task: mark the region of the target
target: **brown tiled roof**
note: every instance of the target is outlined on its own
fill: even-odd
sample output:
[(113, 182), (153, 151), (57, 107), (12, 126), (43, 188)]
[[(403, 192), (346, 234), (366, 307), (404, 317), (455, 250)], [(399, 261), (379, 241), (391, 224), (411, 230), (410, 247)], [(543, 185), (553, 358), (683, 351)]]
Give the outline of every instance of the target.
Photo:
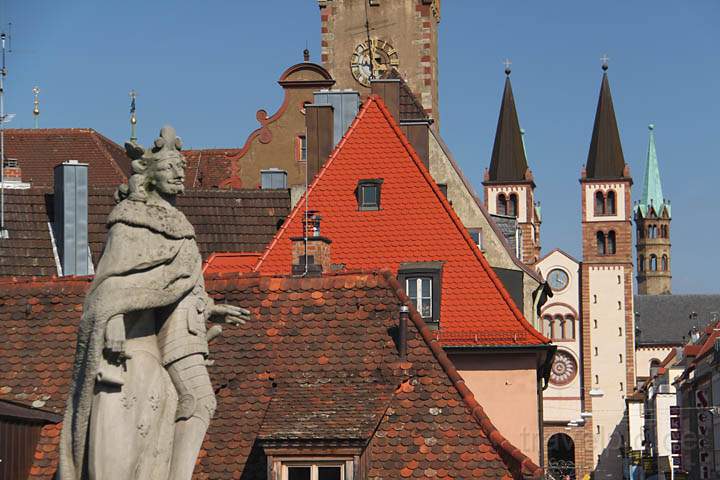
[(130, 161), (123, 148), (92, 129), (87, 128), (63, 129), (5, 129), (5, 154), (7, 159), (16, 159), (22, 171), (22, 180), (36, 186), (53, 186), (53, 166), (68, 160), (76, 160), (89, 165), (89, 184), (96, 186), (115, 186), (125, 181), (131, 172)]
[(526, 175), (528, 168), (523, 142), (511, 84), (509, 75), (506, 78), (490, 165), (487, 182), (515, 182), (527, 180)]
[(625, 163), (608, 79), (607, 72), (603, 75), (587, 162), (585, 168), (587, 179), (616, 179), (624, 177)]
[(243, 188), (238, 172), (234, 172), (233, 169), (244, 152), (238, 148), (229, 148), (227, 149), (212, 149), (190, 150), (182, 151), (187, 163), (185, 185), (189, 188)]
[[(222, 336), (210, 346), (215, 364), (209, 369), (218, 396), (218, 409), (205, 440), (196, 472), (196, 478), (265, 478), (267, 464), (262, 445), (281, 446), (284, 441), (334, 442), (357, 438), (366, 449), (368, 478), (538, 478), (542, 471), (510, 443), (495, 428), (419, 315), (412, 309), (408, 329), (408, 354), (405, 363), (399, 360), (394, 337), (400, 305), (410, 303), (393, 274), (352, 272), (316, 278), (269, 277), (208, 277), (207, 288), (217, 300), (249, 307), (254, 319), (241, 327), (226, 327)], [(55, 412), (61, 411), (68, 388), (76, 328), (87, 278), (18, 282), (0, 289), (0, 320), (9, 333), (8, 348), (0, 349), (0, 400), (11, 401)], [(37, 448), (31, 478), (50, 478), (57, 465), (57, 426), (46, 426)]]
[[(290, 199), (288, 190), (210, 190), (188, 189), (185, 194), (178, 197), (177, 204), (195, 227), (199, 246), (204, 259), (216, 252), (240, 251), (247, 252), (261, 252), (272, 239), (279, 225), (290, 212)], [(52, 189), (32, 188), (27, 190), (6, 190), (6, 225), (10, 234), (10, 239), (0, 240), (0, 276), (46, 276), (57, 275), (55, 260), (48, 224), (54, 218)], [(99, 260), (105, 242), (107, 231), (105, 224), (107, 217), (114, 205), (114, 187), (89, 188), (88, 196), (89, 208), (88, 237), (94, 263)]]

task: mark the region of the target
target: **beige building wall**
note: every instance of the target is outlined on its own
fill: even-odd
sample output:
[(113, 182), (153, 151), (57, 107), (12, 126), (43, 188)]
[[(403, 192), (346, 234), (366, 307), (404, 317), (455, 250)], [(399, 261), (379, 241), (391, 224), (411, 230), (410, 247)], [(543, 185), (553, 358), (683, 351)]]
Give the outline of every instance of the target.
[(553, 343), (557, 345), (560, 356), (556, 355), (556, 361), (563, 361), (568, 368), (567, 355), (572, 359), (573, 373), (574, 378), (568, 383), (556, 381), (552, 373), (550, 382), (543, 394), (544, 423), (565, 423), (572, 422), (583, 423), (581, 396), (581, 373), (582, 363), (580, 346), (581, 338), (580, 298), (579, 283), (580, 275), (578, 262), (561, 251), (555, 250), (539, 261), (535, 266), (545, 279), (552, 270), (559, 269), (565, 272), (568, 276), (568, 284), (563, 290), (553, 290), (553, 297), (549, 299), (543, 308), (540, 317), (544, 334), (550, 337), (546, 317), (554, 318), (557, 314), (565, 318), (569, 315), (575, 319), (575, 339), (554, 339)]
[(496, 186), (490, 186), (486, 187), (486, 197), (487, 208), (490, 213), (497, 214), (497, 198), (500, 193), (504, 194), (507, 196), (512, 193), (518, 194), (518, 214), (517, 216), (518, 222), (523, 223), (530, 221), (529, 218), (527, 209), (528, 205), (528, 194), (529, 186), (521, 185), (500, 185)]
[[(623, 221), (630, 217), (629, 212), (626, 212), (626, 206), (623, 200), (625, 197), (625, 185), (621, 183), (592, 183), (584, 185), (585, 193), (585, 210), (588, 221)], [(595, 215), (594, 203), (595, 201), (595, 193), (599, 190), (605, 192), (614, 191), (616, 195), (616, 213), (613, 215)]]
[[(521, 271), (522, 270), (515, 262), (495, 230), (491, 226), (487, 216), (480, 205), (476, 194), (469, 186), (467, 180), (462, 178), (447, 149), (435, 129), (430, 129), (429, 144), (429, 159), (430, 173), (437, 183), (447, 184), (447, 196), (456, 214), (467, 228), (476, 228), (481, 230), (482, 246), (482, 251), (489, 264), (493, 267)], [(523, 271), (523, 315), (534, 327), (539, 328), (537, 315), (534, 310), (533, 294), (540, 284), (536, 278)]]
[(467, 385), (499, 431), (515, 446), (539, 465), (540, 437), (538, 402), (537, 356), (533, 353), (509, 355), (505, 353), (491, 354), (448, 354)]
[(636, 377), (650, 377), (650, 364), (653, 359), (658, 359), (661, 363), (673, 349), (673, 347), (667, 346), (660, 347), (642, 347), (636, 348)]
[(629, 436), (628, 440), (629, 446), (632, 450), (642, 451), (644, 448), (643, 442), (644, 438), (645, 412), (644, 403), (640, 401), (636, 401), (628, 403), (628, 430)]
[(622, 464), (619, 458), (620, 440), (621, 433), (626, 430), (623, 421), (627, 391), (626, 340), (632, 341), (633, 332), (626, 332), (626, 291), (625, 282), (628, 277), (625, 266), (611, 264), (606, 266), (596, 265), (589, 267), (589, 286), (590, 350), (592, 361), (590, 393), (592, 400), (594, 432), (594, 454), (596, 459), (601, 458), (600, 466), (603, 474), (619, 475)]

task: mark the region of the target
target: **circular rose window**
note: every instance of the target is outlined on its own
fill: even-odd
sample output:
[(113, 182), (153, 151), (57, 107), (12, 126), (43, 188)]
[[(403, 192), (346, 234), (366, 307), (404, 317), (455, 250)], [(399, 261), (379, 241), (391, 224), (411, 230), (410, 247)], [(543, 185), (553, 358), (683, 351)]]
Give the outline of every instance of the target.
[(553, 385), (560, 386), (569, 384), (575, 377), (577, 373), (577, 364), (572, 355), (564, 351), (557, 351), (555, 355), (551, 369), (550, 381)]

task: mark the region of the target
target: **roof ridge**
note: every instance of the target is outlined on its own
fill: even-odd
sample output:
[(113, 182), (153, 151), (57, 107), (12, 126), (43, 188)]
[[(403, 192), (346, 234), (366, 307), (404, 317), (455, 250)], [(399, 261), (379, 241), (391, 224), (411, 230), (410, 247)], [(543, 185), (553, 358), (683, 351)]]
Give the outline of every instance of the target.
[(119, 174), (122, 179), (129, 180), (125, 173), (120, 167), (117, 163), (114, 158), (101, 143), (102, 139), (107, 139), (98, 132), (90, 128), (90, 135), (93, 140), (95, 144), (101, 151), (104, 157), (109, 160), (115, 172)]
[(465, 381), (419, 314), (400, 284), (391, 271), (384, 269), (379, 272), (393, 289), (399, 300), (409, 308), (409, 316), (425, 342), (467, 407), (470, 409), (472, 416), (488, 439), (495, 448), (500, 449), (517, 462), (521, 470), (528, 472), (534, 479), (542, 476), (543, 469), (534, 463), (529, 457), (507, 440), (492, 422), (469, 388), (465, 385)]
[(524, 317), (510, 297), (504, 286), (479, 250), (471, 237), (445, 196), (439, 188), (415, 150), (407, 139), (380, 97), (376, 95), (370, 95), (368, 99), (376, 101), (379, 108), (386, 118), (401, 142), (408, 152), (423, 176), (432, 189), (456, 227), (465, 240), (468, 246), (505, 301), (521, 325), (533, 336), (544, 343), (549, 343), (550, 339), (545, 337), (533, 327)]

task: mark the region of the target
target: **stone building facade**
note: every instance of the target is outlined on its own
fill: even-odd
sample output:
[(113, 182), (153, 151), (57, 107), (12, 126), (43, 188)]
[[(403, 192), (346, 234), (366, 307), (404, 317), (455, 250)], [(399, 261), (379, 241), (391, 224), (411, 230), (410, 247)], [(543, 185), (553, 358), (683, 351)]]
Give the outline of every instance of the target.
[(407, 80), (411, 89), (418, 97), (427, 113), (438, 123), (439, 119), (438, 82), (438, 27), (440, 20), (440, 0), (318, 0), (321, 22), (321, 62), (337, 82), (336, 88), (359, 90), (363, 97), (370, 93), (370, 80), (384, 77), (387, 72), (394, 68)]

